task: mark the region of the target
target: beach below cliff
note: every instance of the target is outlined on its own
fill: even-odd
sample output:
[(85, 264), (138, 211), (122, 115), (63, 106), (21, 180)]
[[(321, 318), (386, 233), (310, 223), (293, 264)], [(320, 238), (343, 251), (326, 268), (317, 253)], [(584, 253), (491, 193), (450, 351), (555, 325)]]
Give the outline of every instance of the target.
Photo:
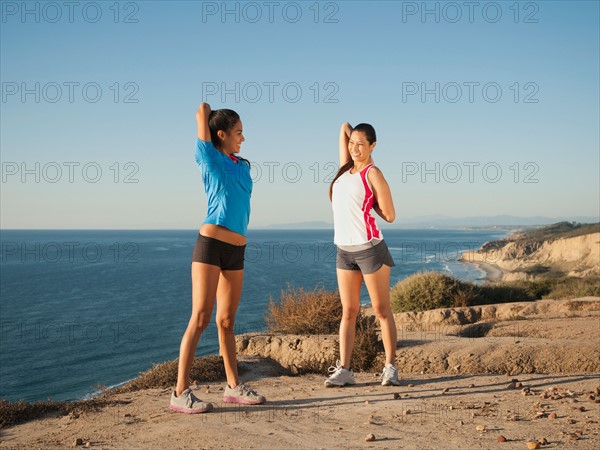
[(501, 268), (494, 264), (481, 261), (462, 261), (468, 264), (473, 265), (483, 272), (485, 275), (482, 277), (485, 282), (496, 282), (502, 280), (504, 272)]

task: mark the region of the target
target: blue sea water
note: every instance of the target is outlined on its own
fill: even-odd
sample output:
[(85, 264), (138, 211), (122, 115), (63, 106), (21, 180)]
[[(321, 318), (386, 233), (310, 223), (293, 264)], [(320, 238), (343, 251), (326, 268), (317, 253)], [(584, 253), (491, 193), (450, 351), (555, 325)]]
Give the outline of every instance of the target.
[[(114, 230), (2, 230), (0, 237), (0, 398), (13, 401), (62, 400), (79, 399), (96, 391), (98, 386), (113, 386), (133, 378), (156, 363), (174, 359), (178, 356), (180, 340), (188, 321), (191, 310), (190, 260), (198, 230), (119, 231)], [(336, 290), (335, 259), (332, 230), (250, 230), (246, 256), (244, 289), (236, 320), (236, 333), (265, 330), (264, 317), (270, 298), (278, 300), (283, 290), (290, 286), (312, 289), (319, 286), (329, 290)], [(505, 236), (507, 232), (500, 230), (383, 230), (396, 265), (392, 270), (392, 284), (424, 269), (441, 271), (465, 280), (480, 282), (485, 274), (474, 267), (456, 261), (463, 251), (477, 248), (485, 242)], [(202, 337), (196, 355), (218, 354), (217, 334), (214, 319)], [(364, 287), (360, 302), (370, 303)]]

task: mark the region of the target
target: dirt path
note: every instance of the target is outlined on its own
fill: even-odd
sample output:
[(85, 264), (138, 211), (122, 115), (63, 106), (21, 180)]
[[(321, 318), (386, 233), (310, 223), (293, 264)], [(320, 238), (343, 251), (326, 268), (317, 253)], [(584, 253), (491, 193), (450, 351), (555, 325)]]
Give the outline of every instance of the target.
[[(131, 403), (76, 417), (46, 418), (3, 430), (0, 448), (71, 448), (78, 437), (95, 447), (108, 449), (223, 448), (272, 449), (323, 448), (482, 449), (488, 448), (525, 449), (527, 440), (545, 438), (550, 444), (542, 448), (585, 449), (600, 449), (600, 405), (587, 399), (600, 382), (598, 376), (582, 375), (545, 376), (531, 375), (516, 377), (531, 394), (522, 396), (520, 388), (512, 389), (511, 378), (506, 376), (452, 376), (418, 375), (404, 378), (401, 387), (382, 387), (373, 374), (358, 374), (356, 387), (326, 388), (322, 385), (323, 377), (315, 376), (262, 378), (251, 383), (270, 400), (266, 405), (249, 407), (222, 404), (220, 386), (211, 386), (207, 395), (205, 385), (196, 393), (204, 399), (215, 403), (216, 408), (212, 413), (193, 416), (167, 411), (168, 390), (148, 390), (133, 394), (122, 394), (117, 397)], [(555, 400), (539, 398), (545, 391), (558, 394)], [(501, 444), (496, 441), (501, 434), (509, 441)], [(364, 440), (369, 433), (376, 437), (371, 443)]]

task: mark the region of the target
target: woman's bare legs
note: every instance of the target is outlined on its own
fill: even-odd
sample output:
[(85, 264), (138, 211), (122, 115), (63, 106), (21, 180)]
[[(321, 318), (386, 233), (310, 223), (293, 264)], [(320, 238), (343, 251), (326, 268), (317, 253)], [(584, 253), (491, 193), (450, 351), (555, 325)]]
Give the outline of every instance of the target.
[(343, 368), (349, 369), (352, 352), (354, 346), (356, 322), (360, 307), (360, 290), (363, 278), (360, 270), (349, 270), (337, 269), (338, 287), (343, 308), (343, 312), (339, 330), (340, 350), (340, 362)]
[(386, 363), (395, 364), (395, 355), (397, 343), (397, 331), (393, 315), (390, 304), (390, 297), (389, 292), (391, 267), (382, 264), (382, 267), (375, 272), (364, 276), (365, 283), (368, 291), (373, 309), (376, 316), (380, 323), (382, 335), (386, 356)]
[(228, 384), (231, 388), (235, 388), (239, 383), (237, 364), (235, 334), (234, 336), (235, 318), (239, 304), (243, 285), (244, 269), (236, 270), (222, 271), (219, 279), (217, 293), (217, 306), (216, 321), (218, 330), (220, 351), (223, 357), (226, 376)]
[(189, 378), (191, 367), (200, 336), (209, 324), (213, 309), (221, 270), (218, 266), (196, 262), (192, 262), (191, 272), (192, 282), (192, 314), (186, 330), (181, 340), (178, 370), (178, 377), (176, 391), (178, 397), (190, 384)]

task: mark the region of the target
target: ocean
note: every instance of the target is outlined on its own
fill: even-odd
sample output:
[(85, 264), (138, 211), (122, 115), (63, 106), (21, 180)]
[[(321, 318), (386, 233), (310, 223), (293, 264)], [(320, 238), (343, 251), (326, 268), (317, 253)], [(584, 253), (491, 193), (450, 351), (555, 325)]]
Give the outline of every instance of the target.
[[(0, 238), (0, 398), (11, 401), (66, 400), (80, 399), (98, 391), (99, 386), (115, 386), (133, 378), (154, 364), (177, 358), (181, 339), (191, 312), (190, 261), (198, 231), (166, 230), (121, 231), (115, 230), (1, 230)], [(332, 230), (249, 230), (244, 287), (235, 327), (236, 334), (265, 330), (264, 318), (270, 298), (278, 300), (287, 286), (336, 290), (335, 259)], [(456, 261), (463, 251), (476, 249), (485, 242), (507, 236), (504, 230), (397, 230), (384, 230), (384, 235), (396, 264), (391, 273), (392, 285), (414, 273), (426, 270), (436, 270), (478, 283), (482, 282), (484, 275), (478, 268)], [(213, 316), (211, 324), (202, 336), (196, 355), (218, 354), (217, 334)], [(360, 302), (370, 303), (364, 286)]]

